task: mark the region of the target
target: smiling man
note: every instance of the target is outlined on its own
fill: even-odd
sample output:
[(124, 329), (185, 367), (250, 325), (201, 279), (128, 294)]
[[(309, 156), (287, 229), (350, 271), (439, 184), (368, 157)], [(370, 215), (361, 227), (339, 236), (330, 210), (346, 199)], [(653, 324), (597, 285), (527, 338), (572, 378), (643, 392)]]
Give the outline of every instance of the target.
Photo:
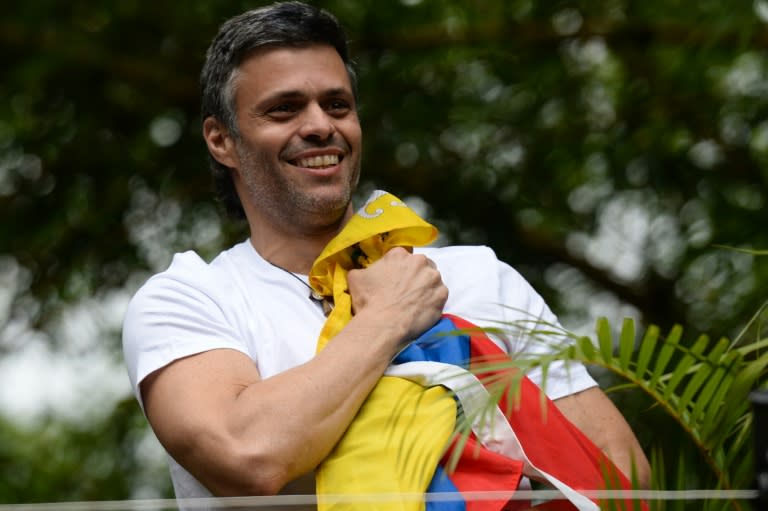
[(251, 229), (251, 242), (259, 253), (269, 261), (291, 271), (307, 274), (315, 257), (351, 213), (351, 196), (359, 178), (361, 143), (361, 133), (352, 85), (344, 64), (334, 46), (318, 44), (304, 47), (254, 49), (241, 64), (233, 80), (236, 134), (214, 116), (207, 117), (203, 124), (204, 135), (212, 156), (220, 163), (238, 171), (233, 174), (235, 187)]
[[(395, 356), (448, 313), (485, 322), (533, 320), (556, 324), (556, 318), (520, 275), (484, 247), (412, 248), (404, 242), (344, 271), (341, 288), (322, 293), (316, 270), (326, 247), (346, 236), (354, 219), (374, 218), (382, 213), (363, 210), (355, 215), (351, 199), (359, 178), (362, 141), (355, 80), (342, 28), (330, 13), (296, 2), (286, 2), (247, 12), (224, 23), (208, 51), (202, 74), (203, 133), (221, 198), (231, 213), (247, 218), (251, 236), (207, 262), (191, 251), (176, 255), (168, 269), (151, 278), (132, 299), (124, 323), (124, 350), (132, 385), (153, 429), (168, 453), (176, 496), (275, 495), (300, 478), (309, 479), (346, 437)], [(633, 465), (642, 484), (648, 482), (648, 464), (628, 424), (581, 365), (557, 362), (549, 368), (546, 392), (558, 409), (628, 476)], [(498, 342), (507, 354), (544, 354), (556, 349), (518, 333)], [(357, 242), (341, 254), (347, 263), (360, 256)], [(339, 323), (340, 296), (349, 296), (348, 316)], [(434, 237), (430, 225), (414, 218), (414, 229)], [(404, 210), (398, 201), (386, 199), (396, 215)], [(374, 239), (385, 240), (392, 232), (378, 232)], [(528, 377), (541, 384), (541, 374), (534, 371)], [(317, 348), (332, 322), (332, 334)], [(452, 422), (456, 408), (447, 409)]]

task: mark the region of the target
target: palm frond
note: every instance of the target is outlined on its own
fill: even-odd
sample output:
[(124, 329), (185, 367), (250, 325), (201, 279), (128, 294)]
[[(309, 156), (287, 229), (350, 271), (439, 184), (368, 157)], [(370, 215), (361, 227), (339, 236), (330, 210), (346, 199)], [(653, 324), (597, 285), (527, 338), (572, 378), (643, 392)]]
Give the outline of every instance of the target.
[[(751, 445), (752, 423), (748, 394), (765, 380), (768, 363), (768, 338), (738, 345), (724, 338), (713, 343), (707, 336), (700, 336), (692, 342), (685, 340), (682, 326), (675, 326), (665, 335), (654, 325), (648, 326), (638, 344), (634, 320), (626, 319), (616, 335), (607, 319), (599, 319), (595, 329), (595, 339), (588, 336), (572, 336), (572, 342), (551, 356), (540, 357), (536, 360), (518, 359), (510, 363), (519, 368), (540, 367), (545, 375), (547, 366), (556, 360), (574, 360), (609, 371), (621, 381), (609, 391), (637, 389), (649, 396), (654, 406), (662, 409), (690, 440), (706, 463), (718, 488), (727, 489), (747, 487), (751, 482), (752, 458)], [(528, 333), (540, 338), (550, 334), (563, 334), (556, 329), (539, 326)], [(692, 466), (682, 458), (676, 464), (677, 470)], [(662, 456), (654, 456), (657, 462), (662, 463)], [(519, 331), (521, 325), (509, 325)], [(664, 467), (654, 466), (654, 472)]]

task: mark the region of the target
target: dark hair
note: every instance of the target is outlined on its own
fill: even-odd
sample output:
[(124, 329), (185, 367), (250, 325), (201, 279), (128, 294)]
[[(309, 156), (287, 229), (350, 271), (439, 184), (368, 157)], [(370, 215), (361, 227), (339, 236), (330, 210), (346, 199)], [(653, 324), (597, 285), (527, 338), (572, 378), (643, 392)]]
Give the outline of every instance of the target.
[[(202, 98), (201, 111), (202, 119), (212, 116), (221, 121), (234, 139), (239, 137), (234, 104), (239, 64), (253, 50), (266, 47), (303, 47), (315, 44), (326, 44), (334, 47), (345, 64), (355, 97), (357, 96), (356, 75), (348, 53), (346, 34), (335, 16), (324, 10), (295, 1), (287, 1), (248, 11), (232, 18), (223, 23), (208, 49), (200, 78)], [(220, 163), (209, 154), (210, 166), (217, 195), (228, 213), (237, 218), (245, 218), (241, 202), (235, 190), (230, 168)]]

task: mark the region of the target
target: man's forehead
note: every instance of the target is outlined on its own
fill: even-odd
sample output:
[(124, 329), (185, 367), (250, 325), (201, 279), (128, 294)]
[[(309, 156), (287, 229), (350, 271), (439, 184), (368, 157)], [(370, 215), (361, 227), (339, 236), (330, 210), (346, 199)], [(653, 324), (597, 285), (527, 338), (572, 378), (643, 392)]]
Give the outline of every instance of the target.
[(310, 45), (298, 47), (269, 47), (259, 48), (250, 53), (240, 64), (240, 86), (246, 80), (252, 92), (271, 95), (295, 95), (308, 88), (320, 89), (327, 93), (338, 94), (352, 91), (349, 75), (345, 65), (335, 48), (329, 45)]
[(255, 60), (289, 59), (293, 56), (294, 58), (309, 53), (321, 54), (335, 57), (343, 67), (344, 65), (343, 60), (335, 47), (329, 44), (319, 43), (307, 43), (309, 44), (287, 45), (269, 44), (260, 46), (252, 49), (245, 54), (240, 62), (239, 67), (242, 67), (250, 61)]

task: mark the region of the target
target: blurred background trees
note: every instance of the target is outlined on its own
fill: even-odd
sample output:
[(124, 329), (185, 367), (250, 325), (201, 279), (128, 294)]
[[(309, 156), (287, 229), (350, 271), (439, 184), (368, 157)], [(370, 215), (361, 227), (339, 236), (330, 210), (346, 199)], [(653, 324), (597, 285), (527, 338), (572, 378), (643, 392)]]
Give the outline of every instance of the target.
[[(535, 285), (569, 329), (588, 333), (599, 315), (618, 325), (625, 315), (666, 330), (679, 322), (692, 337), (701, 332), (747, 342), (760, 334), (768, 279), (768, 261), (753, 251), (768, 248), (768, 0), (725, 2), (709, 0), (561, 0), (442, 0), (358, 1), (330, 0), (314, 3), (330, 9), (346, 24), (359, 71), (365, 141), (362, 191), (383, 187), (418, 207), (442, 230), (441, 243), (487, 243)], [(120, 320), (129, 296), (152, 273), (166, 268), (174, 252), (193, 249), (208, 257), (246, 235), (244, 228), (224, 218), (213, 199), (199, 125), (197, 77), (207, 45), (224, 19), (265, 2), (31, 1), (5, 5), (0, 24), (0, 364), (0, 503), (168, 496), (163, 460), (128, 389), (119, 348)], [(654, 433), (637, 408), (629, 412), (648, 446)]]

